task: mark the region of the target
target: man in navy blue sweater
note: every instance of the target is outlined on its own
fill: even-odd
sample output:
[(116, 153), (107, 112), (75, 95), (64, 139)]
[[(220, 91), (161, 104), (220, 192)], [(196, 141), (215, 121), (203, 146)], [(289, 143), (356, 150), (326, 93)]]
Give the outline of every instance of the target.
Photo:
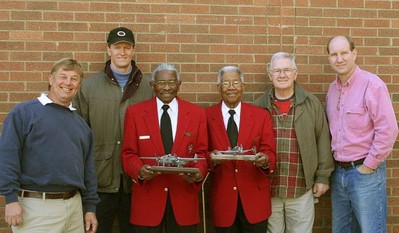
[(92, 155), (93, 139), (92, 133), (85, 121), (75, 112), (71, 102), (79, 89), (83, 76), (83, 70), (79, 63), (72, 59), (66, 58), (55, 63), (49, 76), (49, 94), (43, 94), (36, 99), (19, 104), (8, 115), (3, 125), (2, 135), (0, 139), (0, 194), (5, 196), (5, 221), (12, 226), (13, 232), (66, 232), (70, 233), (97, 232), (98, 223), (95, 215), (96, 205), (99, 201), (97, 193), (97, 184), (95, 172), (94, 160)]

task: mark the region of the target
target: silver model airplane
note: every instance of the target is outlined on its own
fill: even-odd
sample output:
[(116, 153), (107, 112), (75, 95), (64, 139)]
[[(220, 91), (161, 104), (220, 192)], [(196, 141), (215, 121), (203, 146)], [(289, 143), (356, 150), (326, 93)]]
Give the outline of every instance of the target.
[[(254, 161), (259, 157), (257, 156), (256, 155), (256, 148), (254, 147), (250, 149), (244, 150), (242, 146), (235, 146), (232, 150), (229, 146), (228, 150), (224, 151), (216, 151), (216, 153), (212, 153), (211, 156), (210, 156), (212, 160), (239, 160)], [(248, 152), (252, 152), (252, 154), (245, 154)]]
[(228, 147), (228, 150), (222, 151), (218, 151), (219, 154), (234, 155), (243, 155), (248, 152), (253, 152), (251, 153), (256, 154), (256, 148), (254, 147), (250, 149), (244, 150), (242, 146), (236, 146), (231, 149), (232, 148)]
[(140, 157), (140, 159), (149, 160), (151, 159), (156, 160), (157, 164), (161, 166), (168, 167), (172, 167), (170, 166), (177, 167), (182, 167), (189, 162), (191, 162), (191, 161), (195, 163), (199, 160), (205, 160), (205, 158), (198, 158), (198, 156), (196, 153), (193, 158), (185, 158), (179, 157), (175, 154), (171, 155), (172, 154), (168, 154), (158, 157)]

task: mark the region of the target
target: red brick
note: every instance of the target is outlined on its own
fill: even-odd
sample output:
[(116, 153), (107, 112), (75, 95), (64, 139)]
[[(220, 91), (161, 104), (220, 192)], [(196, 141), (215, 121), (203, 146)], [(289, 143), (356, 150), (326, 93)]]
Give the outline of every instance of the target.
[(42, 17), (42, 13), (38, 11), (24, 11), (20, 12), (16, 11), (12, 11), (14, 12), (11, 12), (11, 20), (40, 20)]
[(56, 10), (57, 8), (57, 2), (49, 1), (26, 1), (26, 8), (30, 10), (31, 11), (35, 10), (39, 11), (52, 10)]
[(0, 9), (3, 10), (25, 10), (26, 8), (26, 2), (22, 1), (2, 1), (2, 4), (0, 4)]
[(9, 20), (7, 21), (1, 21), (0, 24), (0, 30), (22, 30), (26, 29), (24, 27), (24, 23), (19, 21), (14, 22), (10, 22)]
[(105, 20), (105, 14), (103, 13), (75, 13), (75, 17), (74, 20), (79, 21), (86, 21), (91, 22), (89, 21), (98, 22), (104, 22)]
[(40, 52), (10, 52), (10, 59), (14, 61), (26, 61), (28, 60), (33, 61), (37, 61), (42, 60), (42, 53)]
[(90, 3), (90, 11), (95, 12), (99, 11), (102, 12), (119, 12), (121, 8), (121, 4), (117, 3), (96, 3), (92, 2), (94, 3)]
[(171, 34), (167, 35), (167, 42), (174, 43), (188, 43), (190, 44), (195, 43), (196, 39), (196, 36), (194, 35), (188, 35), (174, 34)]
[(180, 13), (180, 5), (174, 5), (170, 4), (166, 5), (163, 4), (159, 5), (153, 4), (151, 7), (151, 13)]
[(151, 11), (151, 5), (149, 4), (123, 4), (123, 7), (121, 8), (122, 12), (135, 13), (147, 13)]
[(60, 32), (56, 31), (58, 32), (45, 32), (44, 35), (43, 39), (47, 41), (52, 41), (50, 42), (57, 41), (72, 41), (74, 36), (73, 33), (69, 32)]
[(0, 20), (4, 21), (9, 20), (10, 16), (10, 12), (2, 12), (2, 14), (0, 14)]
[[(371, 9), (375, 9), (379, 8), (381, 9), (390, 8), (390, 5), (394, 3), (392, 2), (380, 0), (366, 0), (365, 3), (365, 7)], [(393, 9), (398, 9), (394, 7), (393, 7)]]
[(69, 2), (62, 1), (58, 2), (59, 9), (68, 9), (68, 12), (81, 11), (88, 11), (90, 8), (90, 2)]
[(124, 26), (126, 25), (118, 25), (121, 23), (129, 24), (132, 22), (136, 22), (136, 16), (131, 14), (125, 13), (119, 13), (121, 12), (113, 13), (108, 13), (107, 11), (106, 16), (106, 21), (109, 22), (114, 22), (115, 26), (114, 24), (108, 31), (115, 27)]
[(192, 44), (182, 44), (181, 47), (181, 52), (184, 53), (208, 53), (211, 51), (209, 51), (210, 49), (208, 45)]
[(206, 14), (210, 13), (210, 10), (211, 6), (205, 5), (181, 5), (181, 9), (180, 12), (186, 14)]
[(224, 15), (237, 15), (239, 12), (239, 8), (237, 6), (233, 5), (229, 6), (223, 5), (211, 5), (210, 8), (210, 13), (213, 14), (220, 14), (222, 11)]
[(72, 22), (64, 23), (66, 22), (61, 22), (57, 25), (59, 26), (59, 30), (64, 31), (87, 31), (88, 29), (88, 24), (86, 23), (76, 22)]
[(171, 53), (166, 55), (167, 59), (168, 62), (173, 63), (190, 62), (195, 62), (195, 54), (183, 54), (177, 53), (179, 54), (173, 54)]
[(57, 24), (54, 22), (47, 22), (35, 21), (33, 22), (27, 22), (26, 24), (26, 28), (27, 30), (40, 31), (40, 32), (45, 31), (53, 31), (57, 29)]
[(197, 62), (212, 63), (223, 63), (226, 61), (224, 60), (225, 56), (224, 55), (208, 54), (198, 54), (197, 57)]

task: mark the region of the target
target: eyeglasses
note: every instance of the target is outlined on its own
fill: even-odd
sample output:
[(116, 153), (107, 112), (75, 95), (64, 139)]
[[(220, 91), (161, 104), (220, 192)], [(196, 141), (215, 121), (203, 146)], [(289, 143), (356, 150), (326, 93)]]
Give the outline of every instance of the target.
[(157, 86), (164, 87), (167, 85), (170, 87), (175, 87), (179, 84), (178, 83), (177, 81), (157, 81), (153, 83), (157, 85)]
[(219, 84), (222, 85), (224, 87), (230, 87), (230, 85), (236, 88), (242, 85), (243, 82), (239, 81), (224, 81)]
[(297, 69), (293, 68), (285, 68), (283, 69), (276, 69), (270, 70), (270, 73), (274, 76), (279, 76), (282, 72), (285, 75), (290, 75)]

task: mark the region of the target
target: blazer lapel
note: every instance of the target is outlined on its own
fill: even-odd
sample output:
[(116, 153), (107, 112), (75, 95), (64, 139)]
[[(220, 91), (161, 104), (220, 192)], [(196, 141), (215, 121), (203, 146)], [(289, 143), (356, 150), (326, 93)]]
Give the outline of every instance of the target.
[(185, 105), (183, 101), (176, 97), (178, 104), (178, 116), (176, 133), (174, 143), (172, 149), (172, 151), (176, 151), (179, 147), (183, 139), (184, 134), (189, 126), (189, 121), (190, 117), (189, 115), (190, 113)]
[[(227, 145), (226, 146), (226, 148), (219, 148), (219, 150), (227, 150), (228, 148), (227, 147), (231, 145), (230, 144), (224, 123), (221, 108), (221, 102), (214, 107), (212, 107), (212, 111), (209, 112), (210, 116), (209, 118), (211, 122), (207, 125), (211, 128), (210, 132), (212, 133), (213, 131), (214, 135), (213, 136), (215, 137), (218, 142), (217, 144), (223, 145)], [(212, 150), (216, 148), (211, 148)]]
[(238, 144), (239, 146), (243, 145), (244, 149), (251, 149), (249, 148), (245, 148), (247, 146), (252, 146), (253, 142), (251, 142), (252, 138), (253, 137), (251, 137), (254, 125), (255, 120), (254, 117), (254, 113), (250, 111), (247, 108), (247, 104), (246, 104), (242, 102), (241, 105), (241, 109), (240, 124), (238, 138)]
[(153, 99), (148, 106), (144, 109), (145, 113), (143, 121), (146, 125), (150, 132), (151, 137), (153, 138), (155, 150), (153, 150), (157, 153), (156, 156), (163, 156), (164, 152), (163, 144), (160, 131), (158, 117), (157, 106), (155, 98), (153, 98)]

